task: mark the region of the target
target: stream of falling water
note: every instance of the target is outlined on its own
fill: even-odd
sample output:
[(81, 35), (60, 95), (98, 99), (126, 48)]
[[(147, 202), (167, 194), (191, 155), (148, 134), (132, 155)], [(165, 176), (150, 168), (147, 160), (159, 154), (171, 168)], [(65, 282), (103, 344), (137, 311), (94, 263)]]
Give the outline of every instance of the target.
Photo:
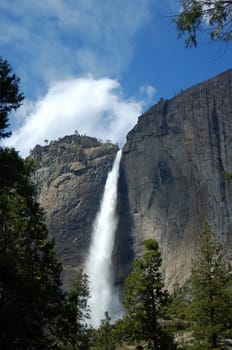
[(100, 321), (105, 318), (105, 312), (108, 311), (113, 321), (118, 318), (121, 312), (121, 308), (117, 292), (113, 287), (113, 282), (112, 253), (114, 245), (115, 232), (118, 219), (116, 214), (117, 196), (117, 186), (119, 174), (119, 169), (121, 157), (121, 150), (119, 150), (116, 156), (112, 169), (108, 175), (104, 190), (104, 192), (99, 211), (97, 215), (94, 223), (90, 248), (86, 264), (86, 272), (89, 278), (90, 296), (89, 305), (91, 310), (90, 313), (90, 322), (92, 326), (96, 328), (100, 325)]

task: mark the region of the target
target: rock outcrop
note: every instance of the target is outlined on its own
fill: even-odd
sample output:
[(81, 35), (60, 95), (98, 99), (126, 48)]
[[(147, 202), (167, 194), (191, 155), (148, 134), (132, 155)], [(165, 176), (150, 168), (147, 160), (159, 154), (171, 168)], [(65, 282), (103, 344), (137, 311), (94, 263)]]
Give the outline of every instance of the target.
[[(228, 246), (232, 239), (232, 191), (231, 183), (226, 179), (225, 172), (232, 172), (232, 69), (209, 80), (180, 93), (170, 100), (162, 100), (140, 117), (137, 124), (129, 133), (123, 151), (120, 179), (120, 199), (119, 203), (120, 219), (117, 237), (117, 246), (116, 261), (119, 281), (128, 271), (132, 255), (139, 256), (142, 251), (142, 240), (147, 237), (154, 237), (159, 241), (162, 253), (165, 276), (168, 287), (177, 283), (181, 285), (189, 275), (191, 261), (196, 244), (200, 228), (204, 219), (208, 219), (213, 229), (224, 243)], [(125, 236), (127, 243), (125, 247)]]
[(63, 265), (64, 271), (63, 275), (64, 285), (66, 289), (71, 276), (81, 265), (84, 261), (86, 257), (90, 242), (93, 221), (99, 208), (102, 195), (107, 175), (112, 166), (118, 147), (110, 143), (103, 144), (96, 139), (87, 136), (71, 135), (50, 143), (49, 145), (43, 146), (36, 146), (30, 155), (35, 159), (36, 168), (34, 179), (37, 189), (38, 200), (45, 212), (46, 222), (50, 234), (55, 240), (57, 253), (59, 258)]

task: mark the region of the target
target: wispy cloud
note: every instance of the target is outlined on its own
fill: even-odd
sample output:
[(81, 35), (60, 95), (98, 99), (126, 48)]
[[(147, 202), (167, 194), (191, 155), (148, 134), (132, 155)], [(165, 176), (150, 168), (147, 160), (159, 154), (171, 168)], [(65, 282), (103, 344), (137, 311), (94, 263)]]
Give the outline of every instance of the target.
[(17, 72), (23, 82), (26, 95), (30, 90), (35, 81), (37, 85), (32, 88), (38, 95), (42, 90), (50, 81), (79, 75), (83, 73), (92, 73), (95, 77), (106, 76), (117, 77), (128, 65), (132, 57), (135, 43), (135, 37), (140, 28), (149, 21), (150, 16), (149, 11), (151, 0), (118, 0), (112, 1), (96, 0), (47, 0), (46, 2), (34, 0), (15, 0), (13, 7), (11, 2), (4, 0), (0, 2), (0, 20), (1, 24), (0, 39), (0, 52), (4, 57), (4, 50), (8, 53), (7, 58), (13, 66), (17, 64)]
[(153, 102), (154, 97), (157, 92), (157, 90), (154, 86), (150, 85), (146, 85), (145, 87), (145, 85), (140, 87), (140, 91), (141, 95), (144, 95), (145, 97), (146, 102), (149, 104)]
[(22, 125), (14, 131), (12, 137), (7, 140), (5, 145), (14, 147), (21, 152), (21, 155), (26, 156), (33, 147), (37, 144), (43, 144), (45, 139), (53, 140), (68, 134), (72, 134), (76, 129), (81, 134), (85, 134), (96, 137), (103, 140), (109, 139), (122, 145), (124, 143), (127, 132), (135, 125), (137, 118), (142, 113), (142, 102), (124, 98), (122, 90), (119, 83), (115, 80), (107, 78), (95, 79), (91, 76), (75, 79), (71, 79), (55, 82), (50, 88), (46, 95), (33, 104), (26, 104), (26, 106), (19, 110)]

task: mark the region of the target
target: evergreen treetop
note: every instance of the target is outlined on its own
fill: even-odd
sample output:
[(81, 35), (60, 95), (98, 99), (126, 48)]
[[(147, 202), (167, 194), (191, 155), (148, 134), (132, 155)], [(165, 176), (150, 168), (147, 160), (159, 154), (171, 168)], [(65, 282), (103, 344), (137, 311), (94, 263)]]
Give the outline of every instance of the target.
[(18, 77), (13, 73), (11, 68), (8, 62), (0, 57), (0, 139), (10, 136), (11, 133), (7, 130), (9, 126), (9, 114), (12, 110), (16, 110), (17, 108), (21, 106), (23, 99), (24, 101), (24, 96), (19, 90), (19, 83), (20, 81)]
[(200, 344), (202, 349), (224, 349), (220, 341), (227, 332), (231, 330), (232, 319), (230, 309), (232, 311), (231, 268), (228, 262), (225, 258), (223, 248), (221, 244), (216, 238), (207, 221), (205, 222), (199, 237), (199, 242), (195, 257), (193, 261), (191, 283), (191, 288), (190, 290), (192, 298), (190, 319), (192, 320), (196, 343)]
[[(131, 338), (138, 341), (147, 341), (150, 349), (167, 349), (167, 344), (163, 344), (169, 336), (163, 337), (163, 328), (160, 321), (164, 314), (164, 309), (169, 301), (168, 293), (164, 287), (163, 278), (160, 270), (162, 261), (158, 243), (152, 239), (144, 240), (144, 253), (142, 257), (134, 261), (132, 271), (125, 283), (125, 292), (124, 305), (126, 309), (125, 323), (131, 333)], [(175, 348), (172, 342), (173, 347), (169, 347), (169, 349)]]

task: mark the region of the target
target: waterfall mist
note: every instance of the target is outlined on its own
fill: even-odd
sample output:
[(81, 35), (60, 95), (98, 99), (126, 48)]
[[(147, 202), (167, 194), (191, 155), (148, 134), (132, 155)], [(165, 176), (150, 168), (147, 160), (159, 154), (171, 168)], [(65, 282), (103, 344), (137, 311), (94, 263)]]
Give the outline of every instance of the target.
[(119, 150), (115, 159), (112, 170), (109, 172), (105, 186), (104, 192), (99, 211), (97, 215), (94, 223), (90, 248), (86, 264), (86, 272), (89, 278), (90, 294), (90, 298), (89, 305), (91, 310), (90, 313), (90, 322), (93, 327), (97, 327), (100, 325), (100, 321), (105, 318), (105, 312), (108, 311), (110, 316), (113, 320), (117, 319), (121, 313), (121, 306), (119, 300), (117, 291), (113, 287), (113, 283), (114, 279), (113, 275), (112, 258), (112, 253), (114, 245), (115, 232), (117, 225), (116, 204), (117, 206), (117, 185), (119, 173), (119, 168), (121, 157), (121, 150)]

